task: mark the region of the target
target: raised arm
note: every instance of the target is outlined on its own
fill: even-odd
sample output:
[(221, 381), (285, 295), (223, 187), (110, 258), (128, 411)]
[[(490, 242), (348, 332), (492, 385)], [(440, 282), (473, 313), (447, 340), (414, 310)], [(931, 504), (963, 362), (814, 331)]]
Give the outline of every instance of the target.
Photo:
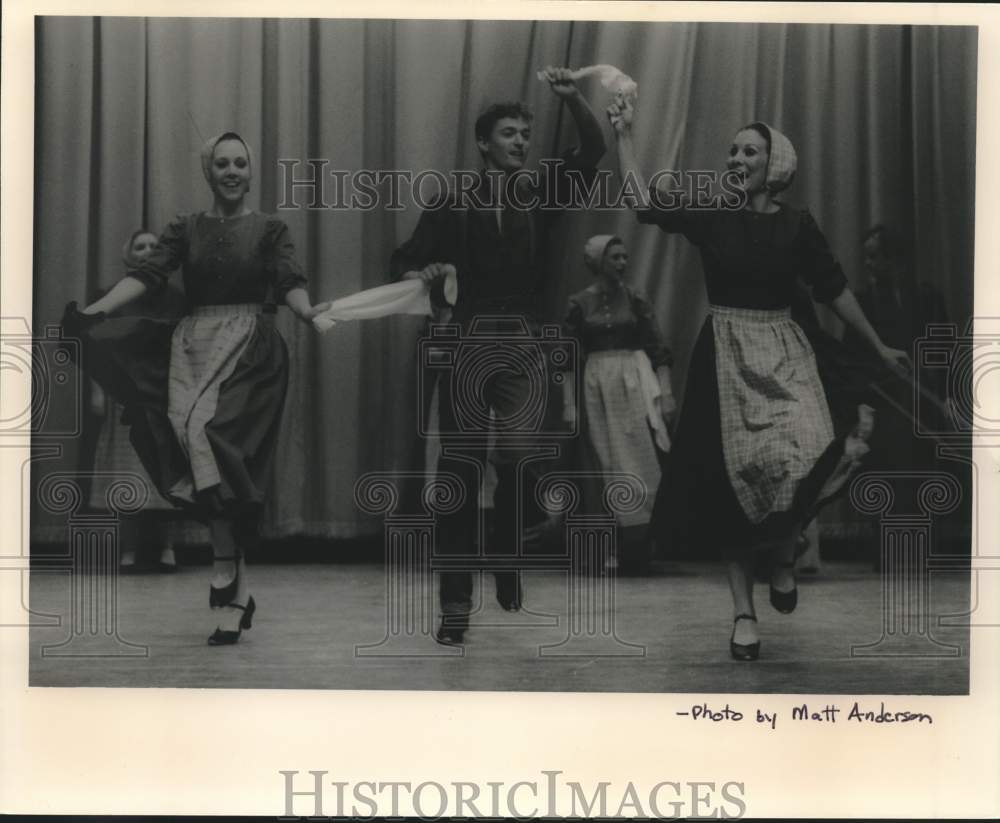
[(632, 209), (643, 210), (649, 209), (648, 185), (639, 168), (632, 137), (632, 124), (634, 109), (630, 102), (620, 95), (607, 109), (608, 118), (615, 133), (619, 170), (623, 186), (636, 193), (636, 199), (628, 198)]
[(544, 73), (554, 94), (564, 100), (575, 122), (580, 138), (580, 145), (576, 152), (577, 160), (581, 166), (587, 167), (596, 166), (605, 153), (607, 148), (600, 122), (572, 79), (570, 70), (565, 68), (550, 67), (545, 68)]

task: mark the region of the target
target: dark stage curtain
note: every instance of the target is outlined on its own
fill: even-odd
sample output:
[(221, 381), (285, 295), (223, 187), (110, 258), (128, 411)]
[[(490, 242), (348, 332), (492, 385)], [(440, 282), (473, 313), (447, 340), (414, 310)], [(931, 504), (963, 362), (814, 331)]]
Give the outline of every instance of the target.
[[(914, 242), (915, 277), (942, 289), (952, 318), (962, 322), (972, 314), (976, 68), (976, 29), (828, 25), (437, 21), (150, 19), (47, 17), (36, 23), (36, 145), (34, 319), (37, 328), (57, 321), (67, 299), (86, 300), (121, 276), (122, 241), (141, 223), (159, 231), (175, 213), (210, 206), (197, 155), (203, 138), (230, 128), (243, 134), (255, 150), (252, 207), (274, 212), (282, 197), (279, 159), (325, 158), (328, 170), (478, 168), (472, 121), (484, 106), (497, 99), (525, 99), (536, 111), (532, 158), (536, 161), (574, 144), (573, 121), (534, 73), (545, 65), (612, 63), (633, 76), (640, 86), (635, 138), (643, 169), (721, 168), (734, 130), (755, 118), (770, 122), (791, 137), (801, 157), (798, 178), (785, 199), (810, 207), (855, 285), (862, 279), (861, 233), (876, 221), (900, 227)], [(271, 536), (359, 537), (379, 527), (355, 506), (352, 486), (364, 471), (410, 469), (417, 457), (414, 341), (422, 321), (397, 318), (344, 325), (320, 339), (285, 312), (279, 321), (292, 353), (292, 374), (266, 527)], [(682, 395), (686, 364), (706, 307), (697, 253), (687, 242), (638, 225), (629, 212), (595, 211), (569, 216), (553, 239), (550, 316), (561, 319), (566, 296), (588, 283), (580, 248), (591, 233), (618, 233), (630, 247), (633, 281), (652, 299), (677, 357), (675, 384)], [(292, 209), (280, 213), (292, 230), (315, 300), (341, 296), (385, 282), (390, 252), (411, 233), (419, 212), (409, 202), (403, 210)], [(60, 458), (37, 462), (33, 476), (72, 467), (79, 456), (70, 448)], [(608, 95), (593, 80), (581, 86), (602, 118)], [(32, 535), (42, 540), (58, 523), (36, 509)], [(855, 516), (844, 506), (830, 516), (846, 521)], [(601, 166), (616, 168), (612, 148)]]

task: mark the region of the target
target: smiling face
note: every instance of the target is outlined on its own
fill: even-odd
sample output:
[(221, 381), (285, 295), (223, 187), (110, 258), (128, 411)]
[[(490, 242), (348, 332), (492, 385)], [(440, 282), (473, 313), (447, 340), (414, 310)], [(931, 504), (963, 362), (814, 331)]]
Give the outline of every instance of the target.
[(530, 145), (531, 127), (527, 121), (521, 118), (504, 117), (497, 120), (488, 139), (477, 139), (477, 144), (482, 155), (487, 169), (509, 172), (514, 172), (523, 168)]
[(130, 249), (130, 253), (132, 257), (140, 260), (146, 258), (156, 249), (158, 240), (153, 233), (144, 232), (135, 236), (132, 241)]
[(214, 148), (211, 167), (211, 188), (217, 198), (231, 204), (241, 201), (249, 190), (250, 172), (250, 164), (246, 148), (240, 140), (226, 139), (219, 142)]
[(737, 173), (737, 183), (749, 196), (766, 189), (766, 177), (769, 154), (766, 140), (756, 129), (746, 129), (737, 133), (729, 150), (726, 168)]
[(618, 280), (622, 280), (626, 271), (628, 262), (628, 253), (624, 245), (620, 243), (613, 243), (606, 248), (601, 264), (600, 273), (605, 276)]

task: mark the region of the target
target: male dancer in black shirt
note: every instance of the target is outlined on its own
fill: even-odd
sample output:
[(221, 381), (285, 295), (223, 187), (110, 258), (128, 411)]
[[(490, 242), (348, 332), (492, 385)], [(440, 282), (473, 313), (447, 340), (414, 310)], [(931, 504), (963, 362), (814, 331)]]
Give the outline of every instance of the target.
[[(538, 369), (516, 366), (525, 341), (504, 343), (502, 338), (525, 326), (536, 333), (544, 276), (542, 264), (546, 234), (571, 197), (576, 179), (589, 184), (606, 149), (601, 126), (565, 68), (547, 68), (544, 74), (553, 92), (565, 102), (575, 122), (581, 145), (566, 155), (560, 164), (547, 164), (535, 186), (522, 173), (531, 142), (532, 114), (523, 103), (500, 103), (490, 106), (475, 122), (475, 138), (485, 166), (468, 191), (448, 194), (450, 202), (423, 212), (411, 238), (393, 254), (391, 269), (397, 277), (440, 280), (448, 263), (456, 268), (459, 298), (452, 319), (465, 337), (471, 330), (500, 340), (501, 362), (480, 384), (481, 395), (470, 399), (489, 407), (498, 426), (508, 434), (532, 433), (520, 413), (532, 400)], [(517, 467), (527, 454), (512, 447), (494, 450), (497, 484), (494, 500), (496, 554), (510, 556), (518, 544), (518, 503), (531, 500), (534, 472), (527, 462), (525, 484), (518, 490)], [(465, 484), (465, 500), (458, 512), (442, 520), (438, 553), (458, 555), (477, 554), (479, 471), (475, 462), (443, 454), (438, 470), (458, 474)], [(472, 572), (444, 570), (440, 576), (441, 625), (436, 636), (441, 643), (463, 643), (472, 604)], [(452, 434), (468, 431), (456, 409), (456, 395), (476, 389), (454, 385), (446, 379), (439, 381), (440, 430), (444, 444)], [(498, 602), (510, 612), (520, 609), (522, 592), (518, 570), (496, 572)], [(485, 431), (479, 443), (464, 452), (482, 464), (487, 448)], [(511, 357), (501, 356), (505, 346)], [(457, 398), (459, 404), (471, 398)]]

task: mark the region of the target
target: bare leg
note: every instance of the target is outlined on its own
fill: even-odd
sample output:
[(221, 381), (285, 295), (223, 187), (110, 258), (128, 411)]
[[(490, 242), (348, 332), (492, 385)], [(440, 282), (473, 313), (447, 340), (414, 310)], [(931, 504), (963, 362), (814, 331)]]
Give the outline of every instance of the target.
[[(245, 607), (249, 599), (247, 575), (243, 550), (236, 542), (232, 521), (221, 519), (211, 519), (210, 526), (214, 553), (212, 587), (218, 589), (222, 589), (231, 584), (235, 576), (237, 583), (236, 594), (231, 602)], [(237, 632), (244, 610), (229, 605), (213, 610), (217, 623), (217, 628), (223, 631)]]
[(222, 589), (230, 584), (237, 572), (237, 563), (235, 558), (239, 553), (232, 527), (231, 521), (219, 518), (214, 518), (209, 521), (210, 532), (213, 549), (213, 575), (211, 583), (213, 588)]
[[(742, 558), (738, 560), (732, 560), (727, 563), (728, 578), (733, 599), (734, 617), (741, 614), (755, 616), (753, 600), (753, 565), (752, 558)], [(756, 622), (750, 620), (742, 619), (735, 622), (733, 642), (742, 645), (749, 645), (759, 641)]]

